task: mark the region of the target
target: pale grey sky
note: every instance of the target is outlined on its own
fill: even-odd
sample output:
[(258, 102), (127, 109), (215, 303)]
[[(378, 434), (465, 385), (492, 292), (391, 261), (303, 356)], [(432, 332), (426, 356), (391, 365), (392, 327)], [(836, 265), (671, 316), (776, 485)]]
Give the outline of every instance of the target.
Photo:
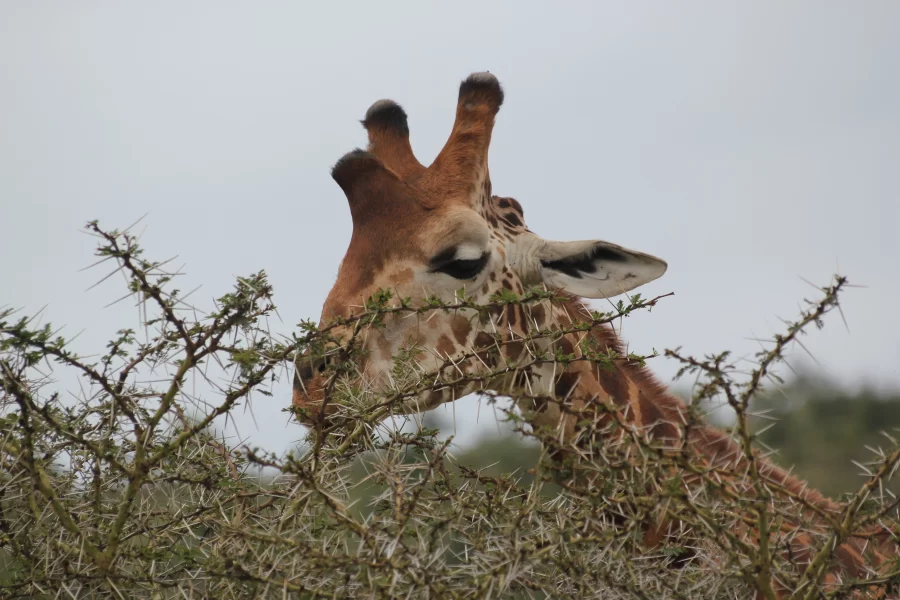
[[(101, 350), (115, 329), (136, 326), (136, 311), (125, 303), (103, 309), (122, 292), (115, 280), (85, 293), (101, 273), (77, 271), (92, 262), (93, 240), (78, 232), (86, 220), (98, 218), (109, 227), (123, 227), (149, 211), (143, 240), (154, 257), (180, 256), (188, 273), (182, 289), (204, 284), (193, 299), (202, 306), (231, 287), (232, 278), (265, 267), (275, 285), (284, 334), (303, 318), (317, 318), (350, 236), (349, 210), (328, 169), (343, 153), (366, 142), (359, 120), (374, 99), (397, 99), (409, 112), (413, 146), (422, 162), (429, 163), (450, 133), (459, 81), (472, 71), (489, 70), (501, 78), (507, 99), (497, 121), (490, 161), (495, 192), (521, 200), (531, 229), (553, 239), (601, 238), (664, 257), (669, 273), (641, 291), (651, 295), (675, 291), (655, 311), (628, 319), (624, 335), (636, 352), (679, 346), (696, 355), (728, 348), (747, 355), (759, 346), (749, 338), (767, 336), (798, 311), (798, 301), (815, 293), (800, 277), (824, 284), (837, 268), (867, 288), (848, 291), (844, 305), (849, 333), (836, 315), (804, 341), (822, 367), (795, 353), (796, 362), (853, 386), (868, 382), (883, 387), (900, 385), (900, 321), (895, 308), (900, 292), (900, 208), (900, 3), (892, 1), (716, 3), (535, 2), (163, 3), (50, 3), (0, 1), (0, 282), (0, 303), (35, 310), (48, 303), (47, 319), (83, 333), (75, 345), (82, 354)], [(279, 410), (289, 402), (287, 381), (282, 395), (254, 405), (259, 429), (246, 420), (242, 433), (275, 449), (300, 435)], [(458, 423), (471, 430), (472, 400), (457, 405)], [(662, 357), (651, 365), (668, 382), (676, 366)]]

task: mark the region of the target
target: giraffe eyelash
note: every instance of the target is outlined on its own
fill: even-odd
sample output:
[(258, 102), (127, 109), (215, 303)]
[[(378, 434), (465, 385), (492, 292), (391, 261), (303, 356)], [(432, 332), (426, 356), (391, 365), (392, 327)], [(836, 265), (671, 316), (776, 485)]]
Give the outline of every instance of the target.
[(455, 255), (455, 248), (452, 253), (447, 251), (443, 252), (437, 257), (431, 261), (431, 272), (438, 272), (443, 273), (460, 280), (474, 279), (485, 267), (490, 256), (490, 252), (485, 252), (479, 257), (474, 259), (438, 260), (441, 257)]

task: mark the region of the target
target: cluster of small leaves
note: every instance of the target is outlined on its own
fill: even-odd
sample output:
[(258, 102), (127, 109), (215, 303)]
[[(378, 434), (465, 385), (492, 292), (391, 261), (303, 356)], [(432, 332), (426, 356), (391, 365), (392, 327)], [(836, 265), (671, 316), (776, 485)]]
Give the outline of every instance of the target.
[[(822, 583), (836, 547), (863, 523), (889, 524), (896, 504), (883, 487), (900, 460), (897, 449), (884, 453), (863, 487), (813, 540), (814, 558), (798, 571), (776, 549), (750, 545), (735, 532), (743, 527), (768, 540), (780, 522), (805, 508), (799, 498), (790, 507), (776, 500), (780, 492), (751, 467), (744, 489), (726, 485), (726, 474), (682, 449), (663, 448), (612, 405), (581, 417), (582, 438), (569, 444), (528, 425), (519, 411), (506, 411), (521, 433), (544, 443), (545, 457), (530, 476), (487, 477), (479, 465), (459, 465), (437, 430), (400, 430), (385, 419), (404, 412), (403, 402), (428, 390), (475, 385), (491, 402), (498, 397), (494, 382), (542, 364), (586, 360), (606, 369), (622, 360), (640, 363), (650, 357), (616, 355), (585, 342), (578, 357), (534, 343), (524, 363), (485, 362), (483, 369), (429, 372), (417, 364), (418, 347), (397, 354), (389, 390), (364, 389), (349, 377), (365, 329), (384, 327), (390, 316), (468, 311), (482, 319), (509, 305), (556, 301), (555, 294), (534, 289), (519, 297), (506, 291), (481, 304), (461, 293), (449, 304), (433, 297), (418, 305), (384, 291), (369, 299), (362, 313), (324, 326), (302, 322), (299, 333), (281, 341), (269, 332), (267, 319), (275, 309), (265, 272), (242, 278), (205, 313), (185, 302), (164, 262), (148, 261), (130, 231), (106, 231), (93, 221), (87, 229), (98, 238), (99, 262), (125, 274), (130, 298), (143, 307), (143, 333), (122, 329), (100, 357), (81, 357), (51, 328), (3, 309), (0, 318), (0, 598), (347, 598), (744, 598), (773, 595), (766, 577), (777, 576), (804, 598), (837, 597), (870, 584), (848, 579), (826, 588)], [(336, 417), (311, 428), (306, 446), (281, 454), (234, 446), (212, 433), (212, 426), (259, 399), (288, 404), (288, 398), (271, 397), (273, 387), (297, 361), (329, 356), (330, 394), (339, 407)], [(845, 280), (839, 279), (760, 358), (747, 381), (739, 381), (725, 354), (698, 360), (668, 352), (699, 378), (687, 428), (700, 423), (699, 402), (724, 396), (739, 417), (733, 433), (754, 465), (751, 401), (793, 340), (835, 306)], [(635, 296), (606, 312), (598, 312), (566, 329), (534, 330), (527, 341), (553, 340), (566, 333), (587, 333), (657, 303)], [(662, 517), (678, 521), (683, 529), (663, 544), (647, 545), (647, 525)], [(78, 375), (77, 392), (58, 390), (61, 373)], [(365, 503), (353, 502), (365, 488)], [(897, 578), (889, 568), (881, 579)]]

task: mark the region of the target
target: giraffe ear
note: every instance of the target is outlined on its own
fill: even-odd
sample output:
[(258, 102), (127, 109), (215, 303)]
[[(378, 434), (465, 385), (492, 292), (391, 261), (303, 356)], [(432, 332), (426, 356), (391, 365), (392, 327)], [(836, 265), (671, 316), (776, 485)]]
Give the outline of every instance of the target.
[(599, 240), (565, 242), (545, 241), (538, 252), (543, 282), (549, 287), (560, 289), (584, 298), (603, 298), (615, 296), (629, 291), (656, 279), (663, 275), (668, 267), (666, 262), (653, 256)]

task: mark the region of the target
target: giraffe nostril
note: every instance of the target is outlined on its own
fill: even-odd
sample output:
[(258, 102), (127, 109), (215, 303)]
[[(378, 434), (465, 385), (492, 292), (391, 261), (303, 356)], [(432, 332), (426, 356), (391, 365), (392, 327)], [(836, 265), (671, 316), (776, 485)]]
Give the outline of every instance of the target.
[(313, 372), (310, 364), (304, 361), (305, 362), (298, 362), (296, 365), (296, 372), (297, 378), (301, 381), (308, 381), (312, 376)]
[(296, 374), (299, 379), (304, 382), (308, 381), (317, 375), (321, 376), (327, 373), (330, 359), (329, 356), (312, 357), (308, 355), (299, 359), (296, 363)]

